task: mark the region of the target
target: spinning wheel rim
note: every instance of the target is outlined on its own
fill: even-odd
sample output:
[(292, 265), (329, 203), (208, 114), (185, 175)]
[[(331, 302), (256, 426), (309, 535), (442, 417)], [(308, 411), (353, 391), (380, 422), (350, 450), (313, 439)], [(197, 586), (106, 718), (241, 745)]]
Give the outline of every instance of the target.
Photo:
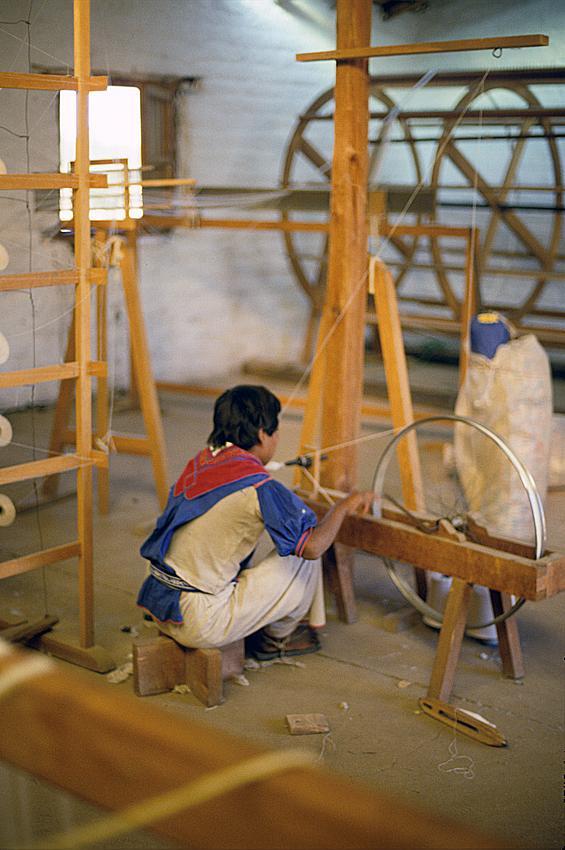
[[(373, 489), (377, 496), (382, 496), (384, 480), (393, 448), (401, 438), (416, 428), (427, 424), (450, 421), (469, 425), (494, 442), (514, 467), (527, 494), (533, 522), (535, 543), (535, 560), (541, 558), (544, 552), (546, 543), (546, 527), (542, 501), (533, 478), (531, 474), (502, 438), (494, 431), (476, 420), (454, 414), (446, 414), (428, 417), (410, 423), (394, 435), (387, 445), (376, 466), (373, 481)], [(392, 560), (384, 557), (383, 562), (391, 579), (404, 598), (423, 615), (443, 623), (443, 614), (430, 606), (400, 577)], [(520, 597), (510, 608), (485, 623), (467, 624), (466, 629), (479, 629), (499, 624), (518, 611), (526, 601), (524, 597)]]

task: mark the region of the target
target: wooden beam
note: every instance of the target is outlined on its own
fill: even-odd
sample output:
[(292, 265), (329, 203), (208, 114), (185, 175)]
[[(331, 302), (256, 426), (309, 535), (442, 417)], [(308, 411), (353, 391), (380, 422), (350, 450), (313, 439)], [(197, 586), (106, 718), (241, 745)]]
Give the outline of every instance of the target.
[(57, 380), (57, 381), (75, 378), (79, 375), (79, 369), (77, 361), (66, 363), (0, 373), (0, 388), (4, 388), (29, 385)]
[(145, 179), (138, 181), (127, 181), (128, 185), (138, 185), (142, 187), (165, 187), (188, 186), (192, 186), (196, 184), (196, 180), (192, 178), (167, 178), (159, 179), (155, 178), (153, 179)]
[[(143, 456), (151, 455), (152, 451), (152, 447), (149, 438), (144, 436), (136, 436), (125, 434), (119, 434), (112, 432), (111, 437), (111, 449), (118, 453), (122, 453)], [(61, 435), (62, 445), (74, 444), (76, 437), (76, 430), (68, 428), (64, 430)], [(96, 445), (97, 440), (101, 437), (99, 433), (93, 433), (93, 445)]]
[[(157, 381), (156, 386), (158, 390), (180, 394), (204, 396), (217, 398), (221, 393), (225, 391), (226, 387), (214, 387), (165, 381)], [(390, 407), (386, 404), (363, 401), (361, 405), (362, 416), (388, 419), (390, 415)], [(308, 405), (308, 399), (288, 396), (284, 394), (276, 393), (282, 405), (300, 409), (305, 409)], [(421, 410), (414, 412), (414, 419), (424, 419), (439, 411)]]
[(135, 376), (138, 386), (140, 403), (151, 449), (151, 457), (156, 490), (159, 503), (163, 510), (167, 501), (170, 483), (168, 479), (166, 445), (159, 404), (151, 363), (149, 348), (138, 283), (137, 268), (137, 242), (135, 233), (128, 233), (121, 263), (122, 281), (124, 296), (129, 322), (131, 345)]
[[(2, 72), (0, 76), (0, 88), (15, 89), (40, 90), (78, 90), (78, 77), (67, 75)], [(91, 91), (104, 91), (108, 87), (108, 76), (92, 76), (84, 81), (84, 85)]]
[[(393, 428), (400, 429), (411, 423), (414, 418), (408, 371), (394, 284), (391, 275), (383, 261), (376, 257), (372, 257), (370, 263), (370, 288), (373, 293), (376, 310), (379, 336), (380, 340)], [(398, 444), (397, 451), (404, 504), (411, 510), (421, 510), (425, 509), (424, 492), (416, 434), (413, 432)]]
[[(354, 515), (346, 517), (336, 540), (351, 547), (379, 556), (386, 557), (427, 570), (437, 571), (440, 564), (442, 572), (460, 578), (464, 581), (478, 584), (535, 601), (547, 598), (565, 589), (565, 554), (553, 553), (537, 561), (497, 549), (493, 549), (468, 541), (461, 543), (451, 538), (425, 533), (409, 526), (405, 522), (367, 516)], [(329, 509), (327, 505), (313, 500), (301, 492), (301, 496), (321, 519)]]
[[(369, 86), (368, 63), (366, 59), (356, 59), (350, 62), (337, 64), (335, 92), (335, 136), (332, 169), (332, 185), (328, 274), (325, 308), (331, 317), (331, 334), (326, 341), (322, 417), (322, 446), (328, 446), (356, 439), (359, 432), (363, 389), (364, 341), (367, 283), (367, 250), (368, 108)], [(337, 0), (337, 49), (362, 49), (370, 41), (372, 0)], [(355, 487), (357, 455), (355, 444), (339, 451), (332, 452), (324, 468), (323, 483), (345, 490)]]
[(42, 550), (38, 552), (2, 562), (0, 564), (0, 579), (6, 578), (51, 565), (80, 555), (80, 541), (75, 541), (70, 543)]
[[(11, 190), (55, 189), (68, 188), (77, 189), (79, 182), (78, 174), (52, 173), (41, 173), (19, 174), (0, 174), (0, 191)], [(108, 188), (107, 176), (102, 174), (88, 174), (87, 184), (88, 188)]]
[[(103, 175), (91, 175), (89, 157), (89, 91), (87, 83), (91, 73), (90, 52), (90, 0), (73, 0), (73, 12), (74, 32), (73, 36), (74, 70), (79, 82), (76, 101), (77, 124), (75, 170), (76, 190), (73, 197), (75, 262), (79, 273), (75, 304), (75, 344), (79, 373), (75, 388), (75, 412), (77, 436), (76, 450), (79, 457), (89, 457), (92, 450), (92, 381), (88, 368), (91, 353), (91, 316), (90, 293), (91, 245), (89, 211), (90, 189), (93, 177), (103, 177), (107, 186), (107, 177)], [(81, 545), (78, 570), (79, 600), (79, 639), (81, 648), (88, 649), (94, 646), (93, 534), (92, 517), (92, 466), (88, 464), (79, 467), (77, 474), (77, 517), (78, 535)]]
[(0, 485), (10, 484), (19, 481), (28, 480), (77, 469), (92, 465), (95, 461), (94, 457), (80, 457), (75, 454), (65, 454), (58, 456), (16, 465), (0, 468)]
[[(38, 272), (19, 274), (0, 275), (0, 291), (6, 291), (33, 288), (62, 285), (76, 285), (78, 282), (79, 274), (77, 269), (67, 269), (69, 270)], [(93, 285), (105, 285), (107, 282), (107, 269), (100, 268), (91, 270), (90, 280)]]
[(382, 46), (378, 47), (362, 46), (340, 47), (339, 42), (336, 50), (296, 54), (296, 60), (304, 62), (334, 60), (355, 60), (379, 57), (483, 50), (506, 49), (547, 46), (549, 42), (548, 36), (541, 34), (531, 35), (503, 36), (484, 38), (465, 39)]
[[(4, 388), (37, 384), (52, 381), (58, 381), (78, 378), (80, 370), (78, 362), (66, 362), (66, 363), (0, 373), (0, 388)], [(107, 374), (107, 363), (99, 361), (90, 361), (87, 365), (87, 371), (89, 375), (102, 377)]]
[[(240, 763), (263, 752), (256, 745), (187, 716), (181, 717), (127, 694), (53, 665), (52, 669), (28, 679), (4, 694), (0, 706), (0, 755), (1, 759), (101, 808), (118, 811)], [(394, 797), (317, 767), (299, 767), (245, 785), (152, 824), (151, 830), (184, 847), (196, 847), (206, 850), (222, 847), (262, 850), (266, 847), (283, 847), (289, 850), (331, 850), (388, 848), (411, 850), (416, 846), (444, 850), (500, 848), (504, 845), (468, 828), (417, 810)], [(27, 656), (16, 652), (0, 657), (0, 673), (7, 678)], [(269, 812), (268, 817), (258, 817), (257, 812)]]
[(178, 227), (186, 227), (191, 229), (206, 228), (231, 229), (263, 230), (329, 232), (329, 224), (324, 222), (317, 223), (313, 222), (289, 221), (263, 221), (247, 219), (207, 219), (184, 215), (179, 216), (171, 215), (157, 215), (145, 214), (139, 221), (140, 225), (145, 225), (158, 228), (167, 229)]

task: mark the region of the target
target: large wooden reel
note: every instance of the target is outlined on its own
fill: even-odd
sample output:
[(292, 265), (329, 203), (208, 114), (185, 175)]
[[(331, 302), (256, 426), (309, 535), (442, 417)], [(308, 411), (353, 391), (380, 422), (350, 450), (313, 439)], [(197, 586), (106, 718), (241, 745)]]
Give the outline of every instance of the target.
[[(369, 139), (370, 156), (369, 189), (405, 185), (407, 204), (402, 201), (388, 211), (391, 222), (452, 224), (465, 227), (476, 223), (481, 233), (476, 279), (480, 283), (478, 305), (504, 311), (520, 330), (532, 329), (543, 343), (565, 345), (565, 300), (555, 292), (565, 279), (560, 250), (563, 204), (562, 168), (565, 109), (555, 106), (565, 88), (565, 71), (494, 72), (486, 76), (481, 72), (436, 74), (425, 88), (417, 89), (418, 76), (394, 76), (371, 79)], [(459, 334), (465, 276), (464, 246), (450, 239), (391, 235), (382, 253), (392, 271), (404, 317), (410, 316), (410, 326), (436, 332)], [(280, 181), (283, 188), (321, 188), (330, 185), (332, 159), (334, 96), (331, 88), (314, 100), (299, 117), (286, 148)], [(295, 278), (310, 301), (313, 316), (319, 315), (324, 296), (327, 266), (327, 234), (283, 232), (287, 253)], [(435, 192), (435, 205), (427, 215), (417, 207), (418, 186)], [(281, 212), (285, 220), (296, 217), (327, 221), (327, 213)], [(382, 250), (377, 240), (368, 248)]]

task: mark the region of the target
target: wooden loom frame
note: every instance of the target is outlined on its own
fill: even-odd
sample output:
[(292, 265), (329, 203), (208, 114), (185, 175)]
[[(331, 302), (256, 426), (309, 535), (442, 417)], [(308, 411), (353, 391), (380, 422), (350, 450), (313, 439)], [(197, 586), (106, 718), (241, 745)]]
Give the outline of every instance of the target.
[[(330, 454), (320, 477), (324, 487), (348, 493), (356, 484), (356, 440), (359, 432), (362, 390), (363, 339), (366, 299), (366, 247), (368, 90), (369, 86), (368, 57), (378, 55), (398, 55), (449, 50), (490, 49), (494, 46), (542, 46), (548, 43), (547, 37), (539, 35), (496, 39), (481, 39), (379, 48), (368, 47), (371, 31), (371, 0), (359, 0), (354, 4), (337, 0), (337, 50), (318, 54), (299, 54), (297, 60), (336, 59), (335, 112), (335, 137), (332, 174), (332, 207), (327, 294), (319, 335), (319, 378), (309, 386), (314, 397), (309, 414), (316, 417), (321, 396), (321, 446), (347, 445)], [(480, 570), (471, 552), (473, 544), (458, 538), (445, 547), (440, 537), (421, 534), (397, 519), (384, 530), (377, 525), (388, 521), (348, 517), (327, 560), (345, 588), (351, 590), (351, 550), (344, 547), (353, 547), (411, 563), (424, 570), (442, 568), (442, 572), (453, 575), (428, 695), (432, 699), (446, 700), (450, 697), (466, 621), (472, 582), (485, 584), (494, 592), (493, 603), (498, 614), (508, 606), (508, 599), (500, 595), (517, 593), (531, 599), (539, 599), (565, 589), (565, 557), (550, 554), (548, 563), (530, 561), (532, 585), (521, 593), (499, 550), (490, 548)], [(395, 291), (390, 274), (383, 263), (376, 259), (371, 263), (375, 278), (374, 292), (383, 350), (389, 398), (396, 400), (399, 427), (413, 419), (411, 399)], [(404, 499), (408, 507), (417, 510), (423, 508), (419, 465), (414, 432), (409, 435), (404, 447), (398, 452)], [(517, 678), (523, 674), (516, 624), (505, 620), (497, 627), (505, 672)], [(472, 300), (468, 297), (465, 309), (466, 322), (471, 318)], [(322, 516), (328, 507), (312, 501), (312, 506)], [(419, 595), (425, 595), (425, 576), (418, 581)], [(420, 536), (414, 547), (406, 543), (412, 534)], [(498, 540), (501, 549), (511, 543)], [(543, 589), (537, 586), (543, 574)], [(445, 549), (438, 558), (438, 546)]]
[(41, 90), (75, 90), (77, 95), (76, 169), (74, 174), (18, 174), (0, 175), (0, 189), (54, 189), (70, 187), (74, 190), (75, 240), (75, 267), (61, 272), (41, 272), (22, 275), (1, 275), (0, 291), (39, 286), (75, 285), (74, 328), (74, 359), (64, 364), (0, 373), (0, 388), (28, 385), (44, 381), (74, 381), (76, 390), (76, 452), (0, 469), (0, 485), (76, 470), (77, 474), (77, 539), (70, 543), (37, 552), (0, 564), (0, 579), (54, 564), (72, 557), (78, 557), (79, 611), (79, 637), (77, 642), (48, 635), (41, 638), (41, 645), (52, 654), (99, 672), (104, 672), (116, 666), (107, 652), (95, 644), (94, 622), (92, 494), (92, 466), (107, 467), (107, 455), (92, 448), (92, 418), (91, 385), (93, 375), (100, 377), (107, 375), (107, 363), (91, 359), (90, 296), (91, 286), (104, 287), (107, 281), (106, 270), (91, 268), (89, 205), (89, 189), (108, 187), (105, 175), (91, 175), (89, 169), (89, 141), (88, 96), (90, 91), (105, 90), (107, 77), (91, 77), (90, 54), (90, 0), (73, 0), (74, 38), (74, 76), (0, 73), (0, 87)]
[[(116, 187), (123, 186), (126, 218), (118, 222), (111, 219), (96, 220), (92, 245), (99, 257), (103, 251), (110, 229), (119, 231), (122, 256), (118, 263), (130, 332), (131, 394), (132, 401), (140, 406), (147, 435), (111, 434), (107, 451), (151, 457), (156, 493), (161, 510), (165, 507), (169, 490), (167, 453), (164, 432), (150, 356), (149, 346), (139, 290), (137, 238), (141, 221), (130, 217), (130, 186), (135, 185), (149, 188), (179, 186), (193, 186), (196, 181), (191, 178), (166, 178), (129, 180), (128, 159), (91, 160), (92, 165), (121, 164), (124, 178)], [(69, 427), (72, 387), (61, 384), (56, 406), (49, 450), (58, 453), (75, 439), (76, 431)], [(107, 434), (109, 397), (107, 372), (97, 376), (96, 401), (96, 431), (91, 435), (94, 448)], [(97, 290), (96, 311), (98, 357), (107, 360), (107, 290)], [(109, 513), (109, 463), (98, 470), (98, 509), (101, 514)], [(65, 361), (73, 361), (75, 347), (74, 320), (69, 329)], [(58, 484), (58, 476), (54, 475), (43, 483), (43, 492), (48, 497), (54, 497)], [(64, 223), (66, 227), (74, 226), (75, 218)]]

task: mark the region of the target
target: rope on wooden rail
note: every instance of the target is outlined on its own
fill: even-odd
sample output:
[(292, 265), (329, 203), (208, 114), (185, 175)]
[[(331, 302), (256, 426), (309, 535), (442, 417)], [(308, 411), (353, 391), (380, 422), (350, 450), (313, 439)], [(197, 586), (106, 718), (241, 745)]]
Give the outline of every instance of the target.
[(282, 772), (294, 769), (314, 766), (316, 761), (314, 755), (308, 751), (291, 749), (261, 754), (213, 772), (172, 790), (131, 805), (121, 811), (86, 825), (42, 839), (28, 847), (28, 850), (74, 850), (139, 829), (150, 826), (161, 820), (175, 815), (191, 807), (202, 804), (249, 784), (261, 781)]

